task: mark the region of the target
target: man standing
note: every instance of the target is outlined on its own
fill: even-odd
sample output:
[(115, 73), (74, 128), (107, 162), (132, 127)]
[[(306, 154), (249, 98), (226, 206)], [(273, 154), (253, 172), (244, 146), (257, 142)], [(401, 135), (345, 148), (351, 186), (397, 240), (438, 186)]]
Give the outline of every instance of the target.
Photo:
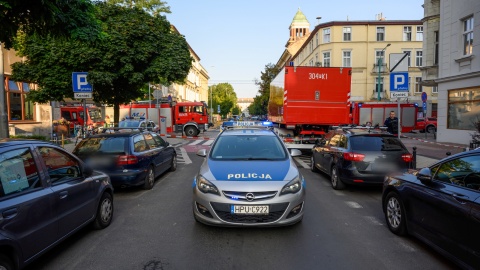
[(383, 125), (387, 127), (387, 131), (392, 134), (398, 134), (398, 119), (395, 115), (395, 112), (391, 110), (390, 115), (385, 121)]

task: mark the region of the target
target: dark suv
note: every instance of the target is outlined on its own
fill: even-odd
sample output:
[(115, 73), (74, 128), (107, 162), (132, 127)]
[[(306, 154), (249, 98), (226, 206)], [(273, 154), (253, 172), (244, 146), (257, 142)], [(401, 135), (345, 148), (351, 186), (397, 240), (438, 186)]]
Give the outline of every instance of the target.
[(358, 184), (359, 185), (382, 185), (385, 175), (391, 172), (407, 170), (411, 166), (412, 156), (402, 142), (395, 136), (379, 129), (367, 128), (341, 128), (328, 132), (324, 139), (318, 141), (312, 149), (311, 166), (311, 170), (315, 172), (322, 171), (331, 177), (331, 184), (334, 189), (343, 189), (348, 185)]
[(72, 152), (92, 167), (106, 173), (110, 176), (113, 185), (117, 187), (122, 187), (143, 186), (144, 189), (152, 189), (156, 177), (167, 171), (175, 171), (177, 167), (176, 150), (165, 141), (157, 133), (146, 131), (134, 131), (128, 130), (115, 130), (118, 132), (97, 134), (82, 140)]

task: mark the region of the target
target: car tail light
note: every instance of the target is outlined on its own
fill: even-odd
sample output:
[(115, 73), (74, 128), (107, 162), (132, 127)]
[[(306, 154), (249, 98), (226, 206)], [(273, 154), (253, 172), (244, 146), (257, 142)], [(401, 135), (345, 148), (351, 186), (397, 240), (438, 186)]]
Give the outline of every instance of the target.
[(344, 160), (351, 161), (363, 161), (365, 157), (365, 155), (356, 153), (348, 152), (344, 152), (343, 155)]
[(117, 161), (117, 165), (129, 165), (138, 163), (138, 160), (136, 156), (134, 155), (122, 155), (118, 157)]
[(411, 154), (403, 154), (402, 157), (403, 161), (406, 162), (411, 162), (413, 159), (413, 155)]

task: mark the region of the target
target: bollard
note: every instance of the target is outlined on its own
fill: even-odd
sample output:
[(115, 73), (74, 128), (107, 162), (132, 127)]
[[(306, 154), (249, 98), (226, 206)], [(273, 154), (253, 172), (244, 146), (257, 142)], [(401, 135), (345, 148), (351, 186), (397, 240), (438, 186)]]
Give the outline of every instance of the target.
[(61, 145), (63, 149), (64, 147), (64, 135), (62, 132), (61, 141)]
[(413, 156), (412, 161), (412, 165), (413, 169), (417, 169), (416, 162), (416, 151), (417, 147), (414, 146), (413, 148), (413, 152), (412, 154)]

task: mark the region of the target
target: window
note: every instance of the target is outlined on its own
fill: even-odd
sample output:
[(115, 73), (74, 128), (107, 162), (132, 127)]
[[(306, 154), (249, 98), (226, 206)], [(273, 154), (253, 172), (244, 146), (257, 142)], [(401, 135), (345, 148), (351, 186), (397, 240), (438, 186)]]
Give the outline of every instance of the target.
[(408, 54), (407, 57), (407, 63), (408, 67), (411, 67), (411, 51), (409, 50), (405, 50), (402, 52)]
[(133, 138), (134, 147), (134, 151), (137, 152), (141, 152), (147, 150), (147, 147), (146, 142), (142, 134), (138, 135)]
[(473, 16), (469, 18), (468, 18), (463, 21), (463, 55), (468, 55), (472, 54), (473, 48), (473, 36), (474, 20)]
[(423, 26), (417, 26), (416, 29), (416, 41), (423, 41)]
[(383, 86), (384, 78), (382, 77), (379, 78), (380, 80), (380, 86), (378, 80), (378, 76), (375, 80), (375, 90), (374, 92), (378, 94), (378, 92), (383, 92)]
[(152, 149), (157, 148), (161, 146), (158, 142), (158, 141), (153, 138), (152, 134), (149, 133), (144, 135), (145, 137), (145, 139), (151, 150)]
[(343, 27), (343, 41), (351, 41), (351, 27)]
[(412, 27), (410, 26), (405, 26), (403, 29), (403, 41), (411, 41), (411, 35)]
[(316, 33), (315, 38), (315, 47), (318, 47), (318, 33)]
[(480, 190), (480, 164), (478, 156), (468, 156), (449, 161), (431, 168), (431, 172), (436, 172), (433, 178), (435, 180), (447, 183), (464, 187), (475, 190)]
[(323, 67), (330, 67), (330, 52), (324, 52), (323, 55)]
[(439, 49), (439, 33), (440, 32), (436, 31), (434, 33), (434, 41), (435, 39), (434, 46), (434, 65), (438, 65)]
[(380, 50), (376, 50), (375, 53), (375, 68), (376, 68), (375, 72), (378, 72), (379, 64), (380, 66), (380, 72), (385, 72), (386, 63), (385, 60), (385, 51)]
[(417, 67), (421, 67), (423, 62), (422, 59), (423, 61), (423, 52), (421, 51), (416, 51), (416, 65)]
[(315, 64), (316, 66), (318, 62), (319, 64), (318, 54), (317, 52), (315, 55)]
[(81, 176), (81, 172), (79, 162), (67, 154), (57, 149), (50, 147), (39, 147), (39, 151), (44, 163), (48, 169), (48, 174), (52, 183), (56, 184), (56, 183), (68, 181), (75, 179)]
[(341, 66), (346, 67), (351, 67), (351, 51), (344, 51), (342, 52), (343, 54), (342, 63), (343, 65)]
[(475, 130), (474, 124), (480, 117), (480, 86), (475, 88), (467, 88), (459, 90), (448, 90), (448, 95), (447, 128), (451, 129), (470, 130)]
[(7, 108), (8, 120), (14, 121), (29, 120), (33, 120), (34, 116), (34, 105), (32, 101), (26, 101), (26, 94), (31, 91), (29, 90), (34, 86), (27, 83), (20, 83), (10, 80), (7, 75), (5, 79), (6, 93), (6, 102)]
[(433, 92), (431, 93), (438, 93), (438, 86), (433, 86), (431, 91)]
[(24, 190), (40, 187), (42, 184), (38, 175), (38, 171), (29, 148), (23, 148), (4, 152), (0, 156), (0, 198), (1, 198), (7, 195), (20, 192)]
[(377, 41), (384, 41), (385, 39), (385, 27), (377, 27), (376, 29), (376, 33)]
[(330, 28), (326, 28), (328, 29), (323, 29), (323, 43), (329, 43), (330, 41)]
[(423, 88), (421, 84), (422, 78), (420, 77), (415, 77), (415, 93), (421, 93), (423, 92)]

